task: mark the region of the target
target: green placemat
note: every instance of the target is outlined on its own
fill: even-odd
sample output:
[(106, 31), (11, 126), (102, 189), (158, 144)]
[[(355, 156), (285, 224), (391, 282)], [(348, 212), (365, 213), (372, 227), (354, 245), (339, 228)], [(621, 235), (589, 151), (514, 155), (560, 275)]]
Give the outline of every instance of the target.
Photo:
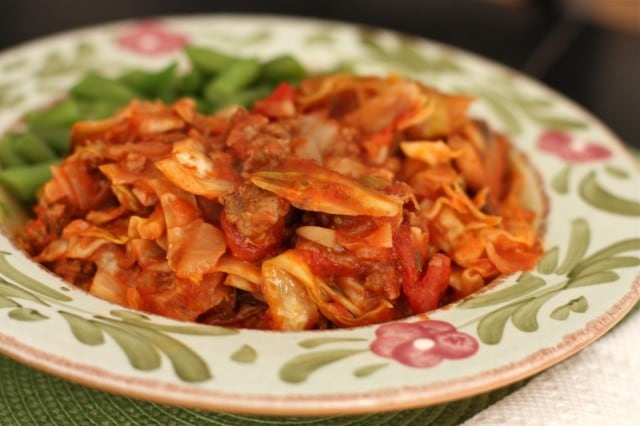
[[(442, 426), (459, 424), (526, 384), (526, 380), (488, 393), (454, 402), (425, 408), (370, 415), (303, 418), (246, 416), (189, 409), (137, 400), (89, 388), (52, 376), (19, 363), (0, 354), (0, 426), (55, 425), (223, 425), (234, 426), (297, 425), (380, 426), (384, 425), (403, 426), (417, 425), (424, 426), (435, 425)], [(640, 303), (637, 303), (627, 317), (640, 314)]]
[(425, 408), (370, 415), (304, 418), (247, 416), (188, 409), (132, 399), (88, 388), (50, 375), (21, 364), (4, 356), (0, 356), (0, 425), (6, 426), (49, 425), (206, 425), (261, 425), (331, 425), (350, 426), (455, 425), (465, 420), (524, 385), (524, 381), (478, 396), (450, 403)]

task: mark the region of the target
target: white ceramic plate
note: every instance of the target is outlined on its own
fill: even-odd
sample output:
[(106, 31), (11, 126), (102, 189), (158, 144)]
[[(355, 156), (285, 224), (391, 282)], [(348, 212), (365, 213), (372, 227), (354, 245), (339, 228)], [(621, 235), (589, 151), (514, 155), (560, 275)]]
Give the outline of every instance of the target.
[[(640, 253), (640, 175), (634, 161), (615, 136), (592, 117), (557, 94), (519, 74), (459, 50), (397, 34), (334, 23), (295, 19), (229, 16), (206, 16), (159, 19), (150, 23), (128, 22), (71, 32), (14, 48), (0, 55), (0, 132), (6, 131), (25, 111), (56, 99), (89, 68), (112, 74), (131, 67), (156, 69), (176, 59), (186, 63), (180, 48), (186, 41), (244, 55), (271, 57), (279, 53), (292, 53), (313, 69), (321, 70), (347, 64), (359, 73), (387, 74), (391, 70), (445, 90), (478, 95), (471, 113), (507, 133), (540, 173), (540, 188), (548, 198), (545, 243), (547, 253), (534, 271), (522, 277), (509, 277), (467, 300), (425, 316), (385, 325), (334, 331), (286, 333), (226, 329), (189, 324), (130, 311), (95, 298), (72, 287), (28, 260), (7, 238), (0, 238), (0, 351), (29, 365), (86, 385), (135, 397), (192, 407), (257, 414), (308, 415), (360, 413), (430, 405), (481, 393), (530, 376), (566, 358), (608, 331), (640, 297), (639, 263)], [(436, 345), (438, 355), (428, 363), (406, 363), (406, 352)], [(8, 198), (2, 206), (3, 222), (10, 227), (17, 210)], [(403, 349), (388, 338), (410, 328)]]

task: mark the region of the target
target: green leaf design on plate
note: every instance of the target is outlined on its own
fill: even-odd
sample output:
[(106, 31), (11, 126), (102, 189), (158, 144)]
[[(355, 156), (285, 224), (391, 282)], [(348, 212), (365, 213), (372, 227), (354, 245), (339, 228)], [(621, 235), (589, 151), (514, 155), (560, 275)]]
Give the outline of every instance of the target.
[(377, 59), (383, 62), (391, 63), (395, 63), (397, 59), (391, 51), (385, 47), (379, 42), (375, 32), (369, 29), (365, 29), (360, 34), (360, 43), (369, 49), (371, 54)]
[(597, 261), (615, 256), (615, 255), (629, 251), (640, 251), (640, 238), (633, 238), (631, 239), (623, 240), (612, 244), (604, 248), (599, 250), (585, 258), (575, 265), (571, 272), (572, 273), (579, 271), (583, 269), (590, 264)]
[(620, 167), (619, 167), (612, 165), (606, 165), (604, 168), (605, 172), (609, 175), (615, 178), (622, 179), (627, 179), (630, 177), (630, 173), (626, 170)]
[[(100, 345), (105, 343), (104, 333), (108, 334), (122, 350), (134, 368), (146, 371), (157, 369), (161, 364), (161, 354), (166, 355), (172, 365), (177, 376), (181, 379), (188, 382), (201, 382), (211, 379), (212, 375), (207, 364), (194, 350), (178, 340), (166, 334), (165, 331), (194, 335), (211, 335), (211, 331), (203, 331), (213, 327), (213, 335), (220, 335), (215, 327), (184, 325), (186, 326), (167, 326), (150, 322), (144, 314), (123, 310), (112, 310), (112, 314), (120, 319), (97, 316), (89, 319), (64, 311), (57, 312), (66, 320), (74, 337), (81, 343), (92, 346)], [(248, 362), (250, 349), (246, 348), (239, 354), (235, 355), (245, 361), (238, 360), (238, 362)]]
[(1, 69), (2, 69), (3, 72), (12, 72), (17, 71), (21, 68), (25, 67), (28, 63), (28, 61), (26, 57), (16, 57), (7, 62), (5, 62)]
[(326, 44), (334, 44), (335, 40), (330, 31), (321, 31), (323, 32), (312, 33), (306, 36), (303, 43), (307, 45)]
[[(520, 106), (520, 108), (528, 112), (529, 115), (534, 114), (540, 109), (549, 108), (553, 106), (553, 101), (549, 98), (536, 98), (524, 97), (516, 93), (514, 97), (515, 102)], [(513, 90), (513, 87), (510, 88)]]
[(250, 35), (243, 40), (243, 43), (248, 44), (255, 44), (264, 42), (272, 38), (273, 36), (272, 32), (268, 30), (264, 29), (261, 30), (256, 32)]
[(60, 74), (66, 72), (73, 67), (64, 59), (60, 53), (56, 52), (51, 52), (46, 58), (42, 66), (37, 73), (38, 76), (43, 77)]
[(388, 363), (376, 363), (378, 364), (373, 364), (360, 367), (354, 370), (353, 375), (358, 378), (363, 378), (368, 377), (383, 368), (389, 365)]
[(231, 360), (239, 363), (250, 364), (255, 362), (258, 354), (254, 348), (250, 346), (245, 344), (243, 345), (230, 356)]
[(295, 357), (288, 361), (280, 368), (279, 375), (280, 379), (285, 382), (294, 384), (306, 381), (310, 375), (322, 367), (360, 353), (366, 352), (368, 349), (333, 349), (308, 353), (304, 353)]
[(460, 308), (471, 309), (485, 307), (494, 305), (513, 300), (518, 297), (526, 295), (544, 286), (545, 282), (543, 279), (530, 274), (524, 274), (516, 283), (509, 285), (505, 288), (500, 290), (480, 295), (466, 300), (459, 305)]
[(127, 323), (166, 332), (187, 335), (222, 336), (233, 335), (240, 333), (237, 329), (205, 325), (195, 323), (182, 325), (164, 324), (152, 322), (149, 317), (141, 313), (124, 310), (113, 310), (109, 312), (114, 316), (121, 319)]
[(561, 321), (567, 320), (570, 314), (570, 310), (568, 305), (563, 305), (553, 310), (550, 316), (553, 320), (554, 319)]
[(14, 301), (3, 296), (0, 296), (0, 308), (10, 308), (19, 307), (22, 305), (20, 305)]
[(631, 267), (640, 265), (640, 259), (635, 257), (625, 256), (618, 257), (611, 257), (597, 260), (587, 264), (585, 264), (580, 268), (576, 268), (574, 267), (568, 275), (570, 278), (575, 279), (583, 277), (596, 272), (610, 270), (620, 268)]
[(46, 297), (57, 301), (68, 302), (73, 300), (72, 298), (55, 290), (28, 276), (21, 272), (8, 262), (7, 258), (8, 254), (4, 252), (0, 252), (0, 273), (20, 286)]
[(554, 117), (538, 115), (531, 115), (532, 119), (539, 124), (547, 128), (557, 129), (564, 130), (569, 130), (584, 129), (589, 125), (584, 121), (576, 119), (558, 117)]
[(535, 298), (523, 304), (514, 311), (510, 321), (520, 330), (526, 332), (532, 332), (538, 330), (539, 326), (537, 318), (540, 308), (550, 299), (555, 296), (557, 292), (552, 292)]
[(9, 317), (15, 320), (22, 321), (32, 322), (45, 320), (49, 318), (36, 310), (31, 308), (19, 307), (14, 309), (9, 312)]
[(512, 322), (519, 330), (529, 332), (536, 331), (538, 327), (537, 316), (539, 310), (541, 306), (563, 289), (565, 282), (541, 289), (538, 294), (530, 296), (523, 300), (517, 300), (504, 306), (498, 308), (480, 318), (477, 328), (477, 332), (480, 340), (486, 344), (494, 345), (499, 343), (502, 339), (507, 322), (511, 318)]
[(582, 313), (586, 312), (588, 309), (588, 303), (587, 299), (583, 296), (572, 300), (566, 304), (558, 307), (551, 312), (550, 317), (553, 319), (561, 321), (568, 319), (571, 312)]
[(19, 287), (1, 278), (0, 279), (0, 295), (5, 296), (3, 297), (19, 298), (37, 303), (44, 306), (49, 306), (49, 305), (36, 296), (30, 292)]
[(588, 303), (587, 299), (583, 296), (580, 297), (569, 302), (568, 307), (569, 305), (569, 309), (573, 312), (580, 313), (585, 313), (588, 309)]
[(597, 181), (595, 171), (590, 171), (581, 181), (579, 187), (579, 193), (583, 200), (593, 207), (611, 213), (626, 216), (640, 216), (640, 202), (633, 200), (624, 198), (613, 194), (601, 186)]
[(572, 169), (571, 165), (567, 165), (567, 166), (560, 170), (552, 179), (550, 183), (552, 188), (559, 194), (567, 194), (569, 191), (569, 180)]
[(541, 274), (545, 274), (545, 275), (553, 273), (557, 267), (559, 256), (559, 248), (556, 246), (547, 251), (542, 257), (539, 261), (537, 267), (537, 271)]
[(397, 68), (402, 68), (409, 72), (422, 73), (430, 73), (459, 72), (463, 71), (462, 66), (457, 63), (444, 53), (439, 56), (429, 57), (420, 52), (417, 46), (418, 40), (408, 37), (397, 37), (393, 46), (387, 46), (380, 41), (376, 31), (369, 29), (365, 29), (360, 32), (360, 43), (369, 50), (369, 54), (378, 61), (388, 64)]
[(238, 40), (239, 43), (250, 45), (264, 42), (268, 40), (273, 37), (273, 33), (267, 29), (263, 29), (250, 34), (241, 40)]
[(410, 37), (399, 37), (395, 53), (397, 60), (403, 63), (409, 68), (417, 72), (434, 72), (441, 73), (446, 72), (450, 73), (463, 71), (462, 66), (455, 62), (444, 52), (439, 57), (428, 58), (421, 52), (417, 46), (420, 40)]
[(144, 371), (150, 371), (159, 368), (161, 364), (161, 358), (158, 350), (145, 336), (125, 327), (121, 327), (114, 324), (106, 323), (99, 321), (92, 321), (97, 327), (111, 336), (123, 351), (131, 364), (135, 368)]
[(0, 107), (5, 108), (9, 108), (14, 107), (24, 100), (24, 94), (14, 93), (14, 84), (2, 84), (0, 87)]
[(526, 96), (520, 92), (518, 86), (513, 84), (514, 80), (512, 76), (506, 75), (495, 79), (492, 86), (479, 87), (456, 89), (458, 93), (471, 93), (483, 99), (501, 121), (507, 132), (513, 135), (521, 132), (523, 128), (520, 120), (523, 116), (543, 127), (557, 129), (575, 129), (588, 127), (586, 122), (568, 117), (559, 117), (557, 113), (552, 111), (554, 104), (545, 98)]
[[(138, 323), (119, 321), (103, 317), (95, 317), (98, 321), (95, 323), (102, 327), (104, 322), (126, 332), (130, 336), (136, 337), (140, 340), (154, 347), (165, 354), (169, 359), (178, 377), (187, 382), (201, 382), (212, 378), (211, 372), (203, 359), (190, 348), (183, 343), (163, 333), (154, 326), (158, 324), (144, 323)], [(124, 346), (123, 350), (128, 350)]]
[(331, 337), (319, 337), (317, 338), (306, 339), (299, 342), (298, 343), (299, 346), (304, 348), (311, 349), (322, 345), (334, 343), (349, 342), (357, 342), (368, 341), (363, 338), (353, 338)]
[(582, 218), (572, 220), (571, 224), (571, 228), (569, 240), (569, 246), (565, 254), (565, 257), (563, 261), (556, 271), (557, 274), (563, 275), (569, 272), (583, 257), (590, 243), (590, 230), (586, 221)]
[(501, 99), (499, 95), (485, 90), (479, 92), (479, 94), (493, 111), (501, 122), (506, 132), (510, 134), (519, 134), (522, 130), (522, 126), (516, 114), (508, 106), (508, 102), (505, 102), (505, 99)]
[(495, 310), (492, 312), (482, 317), (477, 326), (477, 332), (479, 337), (483, 343), (492, 345), (497, 344), (501, 341), (507, 321), (517, 309), (529, 300), (525, 300), (519, 302), (510, 304)]
[(201, 325), (197, 324), (177, 325), (162, 324), (151, 322), (144, 322), (139, 320), (130, 319), (124, 320), (124, 322), (135, 325), (142, 325), (142, 326), (160, 331), (168, 332), (177, 334), (190, 335), (213, 336), (226, 336), (238, 334), (240, 330), (216, 326)]
[(95, 54), (96, 48), (93, 44), (85, 41), (80, 41), (75, 47), (75, 53), (77, 58), (85, 60), (91, 58)]
[[(579, 129), (587, 127), (587, 123), (582, 120), (565, 117), (560, 117), (554, 113), (543, 112), (554, 107), (553, 102), (548, 98), (534, 98), (529, 96), (525, 96), (517, 92), (517, 87), (512, 84), (504, 86), (511, 92), (511, 96), (515, 102), (528, 117), (538, 124), (548, 128), (557, 129)], [(507, 82), (512, 83), (512, 79)]]
[(618, 280), (620, 276), (616, 273), (611, 271), (603, 271), (594, 273), (570, 280), (566, 287), (567, 289), (571, 288), (575, 288), (595, 285), (613, 282)]
[(42, 78), (68, 74), (74, 71), (81, 71), (86, 70), (95, 65), (95, 61), (92, 60), (95, 52), (94, 46), (84, 41), (77, 44), (71, 57), (67, 57), (59, 52), (53, 51), (49, 53), (39, 70), (37, 70), (36, 75)]
[(104, 336), (101, 328), (92, 321), (86, 319), (71, 313), (63, 311), (59, 311), (59, 313), (65, 320), (69, 326), (74, 337), (79, 341), (84, 344), (91, 346), (99, 345), (105, 342)]
[[(539, 329), (538, 317), (540, 308), (555, 296), (565, 290), (610, 283), (618, 281), (620, 277), (613, 269), (638, 266), (640, 262), (639, 256), (618, 256), (623, 252), (640, 251), (640, 238), (635, 238), (616, 242), (585, 257), (590, 241), (590, 232), (589, 225), (583, 218), (577, 218), (571, 222), (570, 236), (567, 251), (561, 265), (556, 269), (559, 248), (555, 247), (547, 252), (538, 266), (538, 273), (548, 274), (555, 273), (567, 278), (550, 286), (541, 278), (531, 273), (523, 273), (517, 282), (499, 291), (478, 296), (463, 302), (459, 307), (466, 308), (479, 308), (509, 302), (466, 324), (478, 322), (477, 330), (480, 340), (487, 344), (496, 344), (501, 341), (509, 318), (517, 329), (524, 332), (533, 332)], [(588, 301), (583, 295), (556, 309), (550, 315), (557, 320), (566, 320), (571, 312), (585, 312), (588, 308)]]
[(114, 309), (109, 312), (113, 316), (125, 320), (150, 320), (149, 316), (141, 312), (132, 311), (123, 309)]

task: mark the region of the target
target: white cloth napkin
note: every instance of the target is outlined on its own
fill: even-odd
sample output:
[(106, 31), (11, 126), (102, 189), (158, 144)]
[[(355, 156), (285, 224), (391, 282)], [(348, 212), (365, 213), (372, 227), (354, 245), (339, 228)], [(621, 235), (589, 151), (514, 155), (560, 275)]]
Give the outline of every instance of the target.
[(540, 374), (524, 387), (506, 397), (465, 422), (463, 426), (502, 425), (541, 425), (548, 426), (557, 425), (602, 426), (640, 426), (640, 312), (637, 312), (607, 334), (569, 359)]

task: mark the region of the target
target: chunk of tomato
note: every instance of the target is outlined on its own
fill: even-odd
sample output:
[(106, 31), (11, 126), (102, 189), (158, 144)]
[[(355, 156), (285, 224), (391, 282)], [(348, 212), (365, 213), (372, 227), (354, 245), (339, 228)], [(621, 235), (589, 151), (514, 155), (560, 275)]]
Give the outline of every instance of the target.
[(256, 101), (253, 107), (252, 112), (264, 115), (268, 117), (287, 117), (295, 114), (295, 102), (296, 92), (294, 87), (287, 83), (280, 83), (272, 93), (264, 99)]
[(402, 224), (394, 234), (393, 239), (393, 245), (403, 282), (403, 286), (408, 285), (413, 286), (419, 277), (419, 272), (421, 265), (420, 253), (413, 240), (409, 226)]
[(437, 253), (429, 261), (426, 272), (419, 281), (409, 282), (403, 282), (403, 292), (415, 314), (418, 314), (433, 310), (437, 308), (442, 297), (450, 282), (451, 268), (451, 259), (447, 256), (441, 253)]

